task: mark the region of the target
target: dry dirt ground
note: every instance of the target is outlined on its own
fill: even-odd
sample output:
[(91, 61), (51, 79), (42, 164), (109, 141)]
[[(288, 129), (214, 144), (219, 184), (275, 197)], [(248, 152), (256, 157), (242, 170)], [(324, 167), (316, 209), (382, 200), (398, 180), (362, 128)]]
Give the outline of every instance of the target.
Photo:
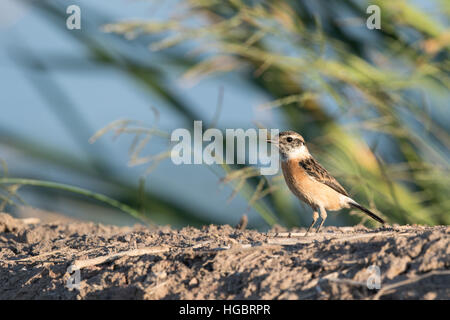
[[(201, 229), (190, 227), (175, 231), (169, 227), (147, 228), (142, 226), (120, 227), (73, 221), (42, 223), (28, 219), (15, 219), (6, 214), (0, 214), (0, 299), (450, 299), (450, 227), (396, 226), (372, 230), (361, 226), (344, 228), (328, 227), (318, 234), (303, 236), (304, 229), (292, 230), (290, 234), (281, 228), (276, 228), (267, 233), (250, 230), (241, 231), (229, 226), (206, 226)], [(373, 264), (380, 268), (381, 289), (368, 290), (367, 283), (376, 284), (376, 269), (370, 269)], [(77, 269), (79, 269), (79, 289), (66, 287), (77, 283)], [(67, 272), (71, 265), (73, 273)]]

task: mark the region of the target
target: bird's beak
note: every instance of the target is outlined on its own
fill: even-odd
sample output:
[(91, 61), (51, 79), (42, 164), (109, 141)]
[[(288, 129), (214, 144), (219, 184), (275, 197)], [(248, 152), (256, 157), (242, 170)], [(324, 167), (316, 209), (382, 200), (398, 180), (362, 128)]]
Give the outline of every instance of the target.
[(277, 140), (273, 140), (268, 138), (266, 140), (267, 143), (274, 144), (275, 146), (279, 146), (277, 145), (279, 144)]

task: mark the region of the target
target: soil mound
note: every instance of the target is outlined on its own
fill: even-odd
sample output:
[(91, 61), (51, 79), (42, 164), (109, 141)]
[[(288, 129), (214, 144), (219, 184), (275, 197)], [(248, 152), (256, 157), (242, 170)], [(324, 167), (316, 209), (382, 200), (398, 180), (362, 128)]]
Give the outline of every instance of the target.
[(361, 226), (351, 227), (325, 227), (321, 233), (304, 236), (304, 228), (288, 231), (278, 227), (267, 233), (250, 230), (238, 230), (228, 225), (220, 226), (211, 225), (198, 229), (191, 227), (175, 230), (168, 227), (120, 227), (81, 222), (40, 223), (33, 219), (16, 220), (7, 214), (0, 214), (0, 299), (450, 299), (450, 226), (401, 226), (385, 227), (373, 230)]

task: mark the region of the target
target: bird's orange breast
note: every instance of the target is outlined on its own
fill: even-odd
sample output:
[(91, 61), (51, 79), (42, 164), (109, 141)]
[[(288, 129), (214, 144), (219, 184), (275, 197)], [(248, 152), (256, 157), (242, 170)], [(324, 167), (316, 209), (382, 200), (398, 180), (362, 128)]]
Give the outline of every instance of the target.
[(282, 171), (286, 182), (290, 190), (299, 198), (314, 208), (323, 207), (328, 210), (338, 210), (342, 208), (341, 201), (342, 195), (337, 192), (333, 189), (309, 176), (305, 170), (299, 165), (299, 160), (295, 159), (290, 159), (286, 161), (282, 161)]

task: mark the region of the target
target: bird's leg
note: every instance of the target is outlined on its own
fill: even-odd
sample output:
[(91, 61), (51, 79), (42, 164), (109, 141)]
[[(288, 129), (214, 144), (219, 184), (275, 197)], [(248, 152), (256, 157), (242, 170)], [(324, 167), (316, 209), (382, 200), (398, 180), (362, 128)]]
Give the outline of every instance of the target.
[(304, 234), (307, 235), (316, 222), (319, 216), (319, 213), (315, 210), (314, 209), (313, 216), (313, 220), (311, 224), (307, 230), (308, 231)]
[(317, 234), (319, 232), (327, 217), (327, 214), (325, 208), (321, 207), (320, 210), (320, 215), (321, 219), (322, 219), (320, 224), (318, 228), (316, 230)]

